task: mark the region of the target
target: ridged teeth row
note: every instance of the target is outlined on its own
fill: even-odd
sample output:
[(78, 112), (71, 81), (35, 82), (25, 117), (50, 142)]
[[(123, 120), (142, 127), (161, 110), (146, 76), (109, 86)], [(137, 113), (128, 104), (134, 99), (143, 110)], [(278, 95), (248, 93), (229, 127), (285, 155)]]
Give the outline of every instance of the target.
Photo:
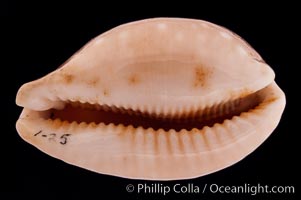
[(213, 103), (205, 106), (200, 105), (196, 105), (184, 107), (180, 107), (176, 109), (173, 109), (167, 106), (163, 108), (159, 107), (155, 107), (132, 105), (119, 106), (107, 104), (100, 104), (96, 102), (92, 103), (86, 101), (82, 99), (73, 100), (74, 98), (68, 99), (61, 97), (56, 97), (60, 100), (65, 102), (73, 107), (77, 108), (88, 109), (103, 110), (108, 112), (112, 112), (124, 114), (141, 116), (143, 117), (154, 118), (166, 121), (179, 121), (197, 119), (197, 120), (202, 119), (208, 120), (227, 114), (231, 113), (240, 103), (241, 99), (229, 100), (218, 102)]
[(201, 118), (206, 120), (210, 120), (210, 119), (219, 117), (225, 115), (229, 114), (235, 110), (239, 105), (241, 101), (241, 99), (235, 99), (237, 100), (223, 102), (215, 104), (210, 107), (207, 107), (201, 111), (197, 113), (198, 118)]

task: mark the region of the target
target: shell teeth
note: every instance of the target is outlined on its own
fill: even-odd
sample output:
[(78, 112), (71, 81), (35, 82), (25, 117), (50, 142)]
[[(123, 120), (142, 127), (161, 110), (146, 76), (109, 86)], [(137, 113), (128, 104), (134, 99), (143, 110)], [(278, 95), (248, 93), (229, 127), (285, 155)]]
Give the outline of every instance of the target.
[[(92, 103), (83, 100), (77, 101), (69, 100), (64, 102), (67, 106), (65, 111), (57, 111), (53, 118), (63, 118), (53, 120), (55, 125), (60, 123), (64, 124), (69, 123), (69, 126), (73, 121), (81, 127), (85, 127), (89, 126), (91, 128), (102, 125), (106, 126), (110, 125), (128, 127), (132, 126), (136, 128), (140, 126), (146, 129), (150, 127), (156, 130), (161, 128), (165, 130), (174, 130), (179, 132), (182, 130), (190, 130), (195, 127), (201, 129), (207, 126), (214, 126), (215, 123), (221, 123), (226, 119), (240, 114), (241, 112), (248, 111), (259, 102), (251, 102), (256, 98), (256, 94), (249, 99), (246, 97), (238, 99), (215, 102), (207, 105), (197, 105), (180, 107), (176, 109), (156, 107), (144, 106), (131, 106), (127, 105), (123, 106), (119, 106), (106, 104)], [(73, 111), (71, 107), (79, 109)], [(67, 122), (63, 121), (66, 119), (70, 121)], [(75, 113), (70, 115), (68, 112)], [(115, 114), (124, 114), (119, 116)], [(139, 120), (136, 116), (141, 117)], [(98, 113), (95, 111), (101, 111)]]
[(214, 106), (200, 107), (200, 105), (195, 105), (188, 107), (181, 107), (176, 109), (156, 107), (150, 107), (146, 105), (142, 106), (134, 105), (128, 105), (120, 106), (107, 104), (93, 103), (90, 100), (89, 102), (82, 99), (75, 100), (75, 98), (70, 98), (66, 101), (64, 97), (56, 97), (61, 101), (63, 101), (75, 108), (102, 110), (109, 112), (112, 112), (124, 114), (135, 115), (152, 118), (155, 118), (169, 121), (170, 120), (193, 119), (197, 117), (201, 114), (205, 114), (207, 110), (209, 115), (210, 108), (214, 107), (216, 109), (217, 104), (212, 105)]

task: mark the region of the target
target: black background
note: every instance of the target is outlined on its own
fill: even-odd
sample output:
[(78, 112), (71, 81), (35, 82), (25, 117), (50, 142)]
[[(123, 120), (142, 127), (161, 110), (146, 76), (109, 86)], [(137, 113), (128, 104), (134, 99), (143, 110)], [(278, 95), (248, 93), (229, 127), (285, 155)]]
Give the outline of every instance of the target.
[[(47, 4), (42, 5), (12, 2), (3, 2), (1, 7), (2, 47), (5, 51), (1, 56), (3, 66), (2, 93), (4, 124), (2, 144), (3, 172), (2, 181), (8, 187), (2, 187), (3, 191), (32, 196), (42, 193), (50, 197), (59, 197), (64, 194), (71, 198), (80, 194), (92, 196), (96, 199), (107, 199), (106, 195), (114, 196), (121, 195), (123, 199), (143, 198), (149, 196), (157, 199), (161, 198), (163, 194), (146, 194), (128, 193), (125, 189), (127, 184), (147, 183), (149, 186), (153, 183), (161, 183), (171, 186), (177, 183), (183, 184), (192, 183), (201, 187), (205, 184), (216, 183), (222, 185), (262, 184), (272, 185), (293, 185), (298, 194), (299, 187), (296, 179), (299, 174), (297, 163), (300, 159), (297, 152), (298, 142), (297, 131), (292, 130), (291, 106), (290, 101), (291, 97), (290, 78), (292, 69), (296, 64), (293, 53), (296, 42), (295, 29), (296, 15), (291, 6), (278, 5), (277, 9), (273, 6), (265, 8), (258, 4), (235, 5), (241, 8), (222, 9), (223, 5), (217, 5), (209, 7), (184, 3), (174, 3), (162, 9), (161, 4), (154, 5), (149, 3), (124, 7), (118, 3), (113, 7), (80, 4), (64, 6)], [(46, 155), (22, 140), (18, 135), (15, 129), (15, 123), (22, 109), (15, 105), (15, 96), (19, 87), (23, 84), (45, 75), (54, 70), (88, 41), (99, 34), (116, 26), (127, 22), (152, 17), (180, 17), (202, 19), (224, 26), (241, 36), (255, 48), (276, 73), (276, 80), (287, 96), (287, 106), (279, 125), (270, 137), (254, 152), (238, 163), (221, 171), (202, 177), (190, 180), (163, 182), (155, 181), (133, 180), (98, 174), (70, 165)], [(208, 194), (169, 194), (168, 197), (178, 198), (219, 199), (296, 199), (296, 194), (242, 195), (226, 195)]]

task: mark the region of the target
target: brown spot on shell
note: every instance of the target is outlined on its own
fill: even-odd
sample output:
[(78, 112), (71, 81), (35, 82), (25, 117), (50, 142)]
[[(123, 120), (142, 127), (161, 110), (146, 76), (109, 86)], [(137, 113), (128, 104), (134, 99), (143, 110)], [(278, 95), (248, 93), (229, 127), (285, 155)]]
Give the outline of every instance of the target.
[(132, 74), (128, 79), (129, 84), (134, 85), (138, 84), (140, 81), (139, 77), (135, 74)]
[(68, 84), (72, 83), (72, 82), (74, 78), (74, 76), (70, 74), (64, 74), (63, 77), (64, 82)]
[(198, 86), (204, 87), (206, 84), (206, 82), (211, 73), (211, 72), (206, 69), (202, 66), (200, 66), (200, 65), (196, 67), (194, 72), (195, 76), (194, 83), (193, 82), (194, 87), (200, 87)]
[(103, 90), (103, 95), (105, 96), (109, 96), (109, 91), (106, 89)]

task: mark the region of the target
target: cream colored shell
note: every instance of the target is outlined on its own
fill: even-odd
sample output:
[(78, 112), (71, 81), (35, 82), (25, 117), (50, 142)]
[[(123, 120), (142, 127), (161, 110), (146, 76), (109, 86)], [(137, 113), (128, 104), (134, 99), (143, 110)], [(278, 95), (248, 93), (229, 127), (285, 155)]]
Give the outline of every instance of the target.
[[(22, 138), (46, 153), (67, 162), (96, 172), (130, 178), (166, 180), (191, 178), (204, 175), (224, 168), (240, 160), (257, 148), (272, 132), (278, 123), (285, 105), (285, 97), (274, 81), (274, 72), (248, 44), (236, 35), (224, 28), (201, 20), (170, 18), (156, 18), (134, 22), (117, 27), (99, 36), (92, 40), (58, 69), (40, 79), (23, 85), (17, 94), (16, 103), (24, 109), (17, 123), (17, 129)], [(210, 115), (222, 115), (235, 107), (242, 107), (239, 114), (214, 125), (199, 128), (177, 130), (173, 129), (166, 130), (113, 124), (80, 123), (49, 119), (49, 109), (63, 109), (69, 102), (76, 102), (94, 104), (103, 109), (116, 111), (162, 119), (176, 118), (180, 120), (190, 117), (196, 118), (206, 110), (210, 109)], [(238, 99), (246, 99), (235, 105), (219, 106)], [(258, 103), (251, 109), (243, 110), (250, 107), (241, 104), (252, 104), (253, 101)]]

